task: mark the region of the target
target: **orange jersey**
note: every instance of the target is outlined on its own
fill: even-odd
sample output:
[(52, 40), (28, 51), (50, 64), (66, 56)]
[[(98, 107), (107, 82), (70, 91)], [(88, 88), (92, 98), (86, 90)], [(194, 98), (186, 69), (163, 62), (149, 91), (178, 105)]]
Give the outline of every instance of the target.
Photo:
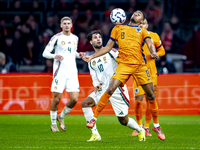
[(117, 60), (118, 61), (122, 63), (131, 64), (143, 64), (145, 63), (144, 56), (142, 49), (142, 45), (146, 38), (151, 38), (150, 35), (150, 33), (145, 29), (139, 28), (138, 26), (124, 25), (118, 25), (113, 28), (111, 34), (110, 39), (114, 41), (118, 44), (119, 48), (119, 50), (118, 48), (119, 54)]
[[(152, 78), (156, 76), (157, 76), (157, 70), (155, 62), (155, 59), (150, 58), (149, 54), (150, 54), (149, 50), (147, 46), (147, 44), (144, 44), (143, 48), (142, 46), (143, 52), (144, 54), (146, 59), (147, 65), (150, 70), (150, 73)], [(165, 50), (161, 42), (160, 38), (157, 33), (154, 33), (149, 31), (153, 45), (154, 45), (157, 51), (157, 53), (159, 56), (160, 57), (165, 55)]]

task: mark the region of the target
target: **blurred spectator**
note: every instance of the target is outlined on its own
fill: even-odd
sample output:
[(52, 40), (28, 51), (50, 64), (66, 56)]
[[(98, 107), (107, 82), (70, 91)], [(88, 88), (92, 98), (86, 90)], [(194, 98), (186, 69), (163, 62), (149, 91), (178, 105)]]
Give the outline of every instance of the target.
[(12, 26), (13, 30), (14, 32), (19, 24), (20, 25), (22, 23), (20, 15), (15, 15), (13, 19), (13, 28)]
[(28, 19), (26, 21), (27, 24), (30, 25), (32, 32), (36, 35), (38, 35), (39, 31), (38, 26), (39, 26), (36, 20), (35, 21), (35, 16), (32, 14), (31, 13), (28, 17)]
[(7, 61), (6, 56), (3, 52), (0, 52), (0, 73), (4, 73), (17, 72), (17, 70), (15, 64), (11, 61)]
[(85, 11), (85, 19), (81, 22), (83, 23), (79, 24), (83, 31), (87, 31), (90, 32), (90, 29), (89, 31), (87, 30), (91, 28), (90, 27), (94, 22), (93, 12), (89, 9)]
[[(164, 25), (163, 32), (162, 30), (161, 36), (161, 40), (166, 51), (166, 53), (180, 53), (180, 52), (182, 45), (183, 41), (180, 39), (178, 35), (180, 34), (176, 34), (172, 28), (170, 22), (165, 22)], [(178, 33), (178, 30), (177, 31)]]
[(21, 58), (20, 56), (22, 52), (23, 43), (22, 38), (22, 34), (20, 30), (18, 29), (17, 28), (14, 32), (13, 42), (13, 46), (15, 50), (18, 54), (17, 53), (18, 56), (16, 62), (14, 60), (15, 64), (20, 64)]
[(200, 52), (200, 28), (196, 28), (196, 29), (191, 36), (186, 42), (182, 48), (182, 54), (187, 56), (187, 60), (183, 62), (185, 63), (184, 65), (186, 66), (184, 66), (186, 70), (189, 69), (193, 69), (193, 72), (195, 68), (200, 68), (200, 58), (199, 60)]
[(45, 68), (43, 72), (49, 73), (53, 73), (53, 59), (46, 59), (45, 62)]
[(163, 56), (160, 58), (161, 59), (156, 61), (157, 73), (160, 74), (160, 73), (165, 74), (172, 73), (176, 73), (176, 69), (172, 61), (167, 59), (166, 56), (167, 55)]
[(101, 25), (102, 41), (103, 39), (102, 44), (103, 42), (103, 46), (105, 46), (110, 38), (110, 32), (111, 28), (110, 30), (109, 25), (104, 23), (104, 24)]
[(80, 32), (79, 35), (79, 40), (77, 52), (92, 52), (93, 54), (94, 50), (90, 43), (87, 41), (86, 36), (87, 36), (85, 32)]
[(162, 18), (162, 12), (163, 14), (161, 7), (156, 6), (155, 4), (155, 0), (148, 0), (147, 3), (147, 5), (145, 9), (144, 10), (144, 11), (146, 15), (147, 20), (149, 20), (149, 22), (152, 22), (154, 26), (154, 31), (159, 32), (159, 26), (161, 22)]
[(172, 49), (170, 48), (172, 48), (172, 44), (173, 36), (174, 33), (169, 22), (165, 22), (164, 25), (163, 32), (162, 30), (161, 36), (161, 40), (165, 49), (167, 53), (172, 53)]
[(91, 3), (91, 7), (90, 7), (92, 11), (104, 11), (105, 9), (105, 3), (100, 0), (94, 0), (92, 4)]
[(80, 1), (80, 6), (79, 10), (84, 11), (89, 10), (87, 9), (91, 9), (90, 4), (90, 0), (84, 0)]
[(130, 0), (129, 3), (128, 8), (124, 9), (129, 11), (127, 12), (132, 15), (134, 11), (135, 12), (137, 9), (138, 11), (137, 6), (137, 0)]
[(3, 50), (3, 51), (8, 58), (9, 58), (11, 59), (7, 61), (11, 61), (15, 63), (15, 65), (18, 61), (19, 63), (19, 57), (20, 53), (19, 53), (18, 49), (15, 48), (13, 40), (13, 36), (11, 35), (9, 35), (5, 37), (5, 44)]
[(38, 64), (38, 60), (39, 54), (38, 56), (39, 52), (37, 48), (36, 49), (36, 44), (34, 42), (33, 38), (29, 37), (31, 38), (28, 38), (25, 46), (22, 51), (23, 61), (23, 65), (34, 65)]
[(45, 9), (41, 7), (40, 8), (39, 1), (39, 0), (33, 0), (30, 7), (30, 11), (40, 11)]
[(25, 11), (23, 10), (27, 9), (22, 6), (22, 2), (19, 0), (14, 0), (13, 3), (12, 7), (12, 11)]

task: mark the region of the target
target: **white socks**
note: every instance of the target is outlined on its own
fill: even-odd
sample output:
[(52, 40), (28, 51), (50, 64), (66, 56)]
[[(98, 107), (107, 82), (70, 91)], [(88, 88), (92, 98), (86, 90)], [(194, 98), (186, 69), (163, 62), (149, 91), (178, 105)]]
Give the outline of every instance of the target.
[(73, 108), (70, 108), (66, 106), (65, 106), (60, 115), (61, 118), (64, 118), (66, 114), (67, 115), (72, 109)]
[[(88, 122), (95, 117), (92, 116), (94, 115), (91, 107), (85, 107), (87, 108), (82, 108), (86, 121)], [(99, 135), (96, 125), (95, 123), (95, 126), (92, 128), (91, 129), (93, 134)]]
[(51, 124), (54, 125), (56, 124), (57, 115), (57, 111), (51, 111), (50, 109), (50, 112)]
[(156, 128), (160, 126), (159, 123), (153, 123), (153, 126)]
[(129, 119), (129, 120), (126, 126), (134, 130), (137, 130), (139, 133), (143, 131), (142, 128), (140, 128), (136, 121), (134, 119), (130, 118)]

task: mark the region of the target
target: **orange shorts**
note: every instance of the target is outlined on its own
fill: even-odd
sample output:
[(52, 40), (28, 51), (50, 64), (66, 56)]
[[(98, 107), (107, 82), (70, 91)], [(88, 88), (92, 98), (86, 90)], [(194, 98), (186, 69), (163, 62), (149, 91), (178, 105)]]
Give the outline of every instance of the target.
[(128, 64), (119, 63), (112, 77), (110, 78), (112, 79), (116, 79), (120, 80), (124, 85), (128, 80), (130, 76), (133, 76), (134, 77), (134, 81), (139, 85), (142, 85), (147, 84), (151, 82), (152, 82), (152, 81), (147, 65), (137, 64), (134, 65)]
[[(134, 86), (135, 96), (144, 95), (145, 93), (142, 87), (137, 85), (136, 81), (135, 83), (134, 81)], [(157, 95), (157, 76), (152, 78), (153, 82), (153, 88), (155, 96)]]

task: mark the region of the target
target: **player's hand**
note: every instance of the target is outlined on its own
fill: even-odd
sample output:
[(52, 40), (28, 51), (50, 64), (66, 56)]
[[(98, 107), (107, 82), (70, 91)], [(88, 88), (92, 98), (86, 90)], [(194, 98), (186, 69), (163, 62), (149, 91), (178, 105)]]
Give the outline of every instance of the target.
[(95, 95), (99, 89), (101, 86), (102, 85), (99, 85), (95, 87), (94, 88), (94, 89)]
[(89, 63), (93, 58), (92, 55), (90, 56), (83, 56), (82, 58), (84, 61)]
[(60, 55), (56, 55), (55, 58), (56, 59), (59, 61), (62, 61), (64, 58)]
[(157, 53), (152, 53), (154, 54), (150, 54), (150, 57), (153, 59), (158, 59), (159, 57)]
[(80, 58), (83, 58), (86, 54), (87, 53), (81, 52), (79, 54)]

